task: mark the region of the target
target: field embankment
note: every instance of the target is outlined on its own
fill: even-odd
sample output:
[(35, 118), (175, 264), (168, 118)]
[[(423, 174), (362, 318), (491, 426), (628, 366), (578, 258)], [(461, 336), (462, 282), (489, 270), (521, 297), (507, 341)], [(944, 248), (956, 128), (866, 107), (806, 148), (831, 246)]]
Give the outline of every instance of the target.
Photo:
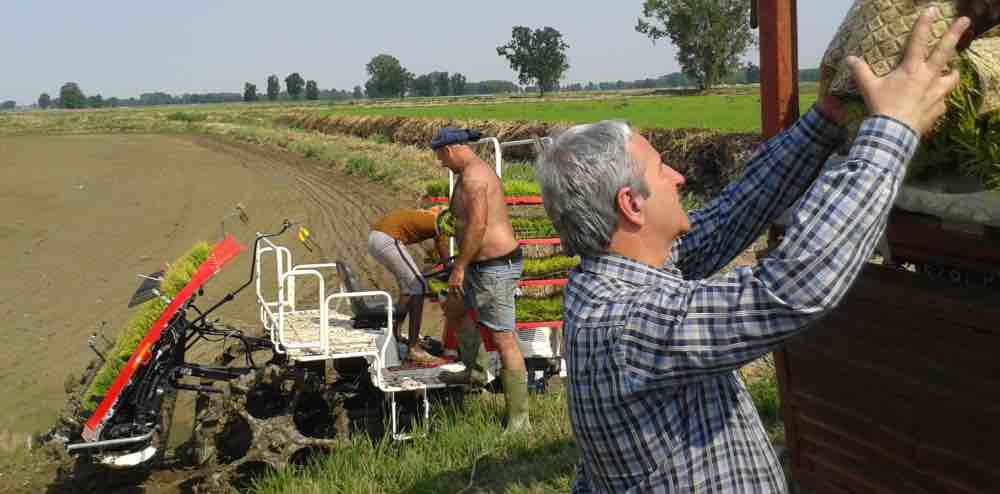
[[(395, 117), (363, 116), (323, 116), (307, 112), (278, 115), (274, 122), (293, 128), (328, 134), (344, 134), (426, 148), (439, 128), (446, 127), (470, 128), (480, 130), (485, 136), (494, 136), (503, 141), (519, 140), (552, 135), (568, 126), (564, 124), (521, 121), (461, 120)], [(745, 163), (761, 141), (760, 135), (752, 133), (724, 133), (708, 129), (677, 129), (653, 128), (640, 131), (661, 154), (664, 161), (679, 170), (687, 179), (687, 190), (706, 196), (716, 195), (722, 187), (740, 174)], [(535, 154), (528, 148), (513, 148), (504, 152), (505, 160), (530, 160)]]
[[(287, 149), (307, 158), (326, 162), (346, 173), (363, 177), (406, 194), (420, 195), (423, 182), (440, 177), (442, 172), (428, 146), (433, 135), (442, 125), (475, 128), (503, 140), (524, 139), (548, 135), (571, 124), (567, 121), (493, 120), (484, 119), (432, 118), (428, 111), (440, 111), (439, 107), (390, 107), (389, 110), (420, 110), (419, 117), (340, 115), (341, 105), (333, 113), (321, 106), (220, 105), (215, 107), (128, 109), (72, 112), (40, 112), (0, 115), (0, 135), (88, 133), (172, 133), (217, 135), (257, 144)], [(714, 128), (679, 128), (665, 124), (661, 126), (641, 127), (641, 132), (663, 155), (664, 161), (686, 175), (688, 190), (703, 195), (712, 196), (726, 183), (739, 174), (745, 161), (761, 141), (755, 132), (724, 132)], [(753, 106), (742, 112), (721, 112), (723, 117), (759, 119), (759, 108)], [(505, 160), (529, 160), (532, 156), (526, 147), (505, 152)], [(512, 103), (554, 108), (574, 102), (557, 100), (552, 102)], [(627, 116), (609, 109), (586, 121)], [(674, 100), (731, 96), (676, 96), (650, 99)], [(385, 108), (351, 107), (351, 111), (385, 110)], [(388, 141), (402, 146), (383, 146)], [(660, 124), (670, 119), (662, 114)], [(711, 122), (722, 129), (721, 121)], [(745, 94), (733, 98), (753, 98)]]
[[(592, 122), (607, 119), (622, 119), (639, 128), (693, 128), (714, 129), (723, 132), (760, 132), (760, 100), (755, 92), (740, 91), (720, 94), (627, 96), (613, 93), (607, 96), (584, 99), (547, 99), (525, 98), (495, 103), (468, 104), (463, 102), (404, 100), (392, 105), (336, 105), (328, 109), (325, 116), (370, 116), (466, 120), (530, 121), (572, 124)], [(814, 86), (806, 87), (800, 97), (800, 108), (803, 112), (809, 109), (816, 97)]]

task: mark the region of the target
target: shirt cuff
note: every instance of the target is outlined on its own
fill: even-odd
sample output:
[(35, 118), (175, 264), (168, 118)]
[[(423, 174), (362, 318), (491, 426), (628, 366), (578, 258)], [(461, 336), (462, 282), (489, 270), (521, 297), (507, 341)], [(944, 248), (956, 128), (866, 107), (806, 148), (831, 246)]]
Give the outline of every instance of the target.
[(858, 159), (892, 169), (904, 167), (913, 157), (919, 144), (919, 136), (911, 127), (893, 118), (880, 115), (874, 115), (865, 119), (862, 124), (849, 154), (849, 160)]
[(801, 125), (808, 131), (808, 135), (816, 142), (822, 146), (828, 148), (834, 148), (840, 145), (847, 137), (847, 132), (845, 128), (839, 125), (831, 119), (826, 116), (814, 105), (800, 120)]

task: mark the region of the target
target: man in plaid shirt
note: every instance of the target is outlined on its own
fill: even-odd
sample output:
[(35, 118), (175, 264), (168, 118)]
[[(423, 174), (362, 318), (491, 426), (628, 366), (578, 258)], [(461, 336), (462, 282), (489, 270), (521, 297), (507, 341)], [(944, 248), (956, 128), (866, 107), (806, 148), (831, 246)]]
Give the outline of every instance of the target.
[[(895, 71), (880, 79), (857, 57), (848, 62), (873, 117), (866, 118), (845, 160), (823, 164), (844, 139), (842, 107), (826, 94), (795, 126), (765, 143), (746, 168), (745, 174), (703, 210), (687, 217), (678, 199), (683, 177), (663, 163), (646, 140), (618, 121), (569, 128), (540, 156), (538, 170), (546, 210), (568, 250), (584, 257), (565, 290), (564, 332), (568, 378), (568, 410), (581, 456), (573, 492), (785, 492), (784, 474), (737, 369), (771, 351), (835, 307), (855, 279), (882, 234), (892, 204), (920, 137), (945, 110), (944, 97), (957, 85), (958, 75), (946, 67), (969, 20), (958, 19), (931, 53), (931, 11), (918, 19), (905, 59)], [(719, 278), (710, 279), (801, 197), (782, 243), (754, 268), (737, 268)]]

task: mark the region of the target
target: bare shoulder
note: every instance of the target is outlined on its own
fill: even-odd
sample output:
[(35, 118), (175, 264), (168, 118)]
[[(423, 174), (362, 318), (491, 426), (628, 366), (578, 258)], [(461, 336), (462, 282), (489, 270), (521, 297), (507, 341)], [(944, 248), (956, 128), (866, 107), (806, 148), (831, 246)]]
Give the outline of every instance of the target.
[(486, 164), (471, 166), (463, 173), (462, 183), (466, 191), (483, 188), (488, 188), (491, 183), (498, 180), (494, 172)]

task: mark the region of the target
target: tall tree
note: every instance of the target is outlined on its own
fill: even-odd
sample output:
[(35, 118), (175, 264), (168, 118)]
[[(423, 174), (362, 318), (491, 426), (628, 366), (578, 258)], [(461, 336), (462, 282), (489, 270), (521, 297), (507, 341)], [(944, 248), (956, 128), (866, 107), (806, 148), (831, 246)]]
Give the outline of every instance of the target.
[(357, 85), (353, 88), (353, 92), (352, 95), (354, 99), (360, 99), (364, 98), (364, 93), (362, 87), (358, 85)]
[(569, 67), (565, 51), (569, 46), (563, 41), (561, 33), (556, 29), (549, 27), (533, 30), (524, 26), (514, 26), (512, 30), (512, 37), (508, 44), (497, 47), (497, 54), (505, 57), (509, 60), (510, 67), (518, 72), (519, 82), (526, 85), (536, 80), (542, 97), (545, 92), (556, 88), (562, 76)]
[(60, 99), (62, 108), (73, 109), (84, 108), (86, 104), (86, 99), (78, 84), (74, 82), (66, 82), (60, 89)]
[(45, 93), (41, 93), (38, 99), (38, 106), (42, 109), (46, 109), (50, 107), (52, 102), (49, 94)]
[(404, 97), (409, 82), (414, 76), (402, 66), (397, 58), (387, 54), (381, 54), (372, 58), (366, 66), (366, 70), (370, 76), (365, 85), (366, 92), (369, 97), (383, 98), (394, 97)]
[(249, 82), (246, 82), (244, 86), (243, 99), (244, 102), (252, 102), (257, 101), (257, 90), (256, 85)]
[(305, 95), (307, 100), (319, 100), (319, 90), (317, 82), (314, 80), (310, 80), (306, 82), (305, 91)]
[(299, 73), (294, 72), (285, 77), (286, 90), (291, 98), (297, 100), (301, 97), (302, 92), (305, 82)]
[(438, 96), (447, 96), (451, 94), (450, 85), (450, 78), (448, 72), (432, 72), (430, 75), (433, 83), (435, 94)]
[(750, 3), (745, 0), (645, 0), (642, 12), (635, 29), (654, 41), (666, 37), (678, 48), (677, 58), (684, 74), (702, 89), (712, 88), (739, 66), (739, 58), (756, 40), (749, 24)]
[(451, 94), (456, 95), (464, 95), (465, 89), (467, 82), (466, 77), (460, 73), (456, 73), (452, 74), (450, 80)]
[(271, 75), (267, 78), (267, 94), (268, 100), (273, 101), (277, 100), (279, 96), (280, 92), (280, 81), (277, 75)]

